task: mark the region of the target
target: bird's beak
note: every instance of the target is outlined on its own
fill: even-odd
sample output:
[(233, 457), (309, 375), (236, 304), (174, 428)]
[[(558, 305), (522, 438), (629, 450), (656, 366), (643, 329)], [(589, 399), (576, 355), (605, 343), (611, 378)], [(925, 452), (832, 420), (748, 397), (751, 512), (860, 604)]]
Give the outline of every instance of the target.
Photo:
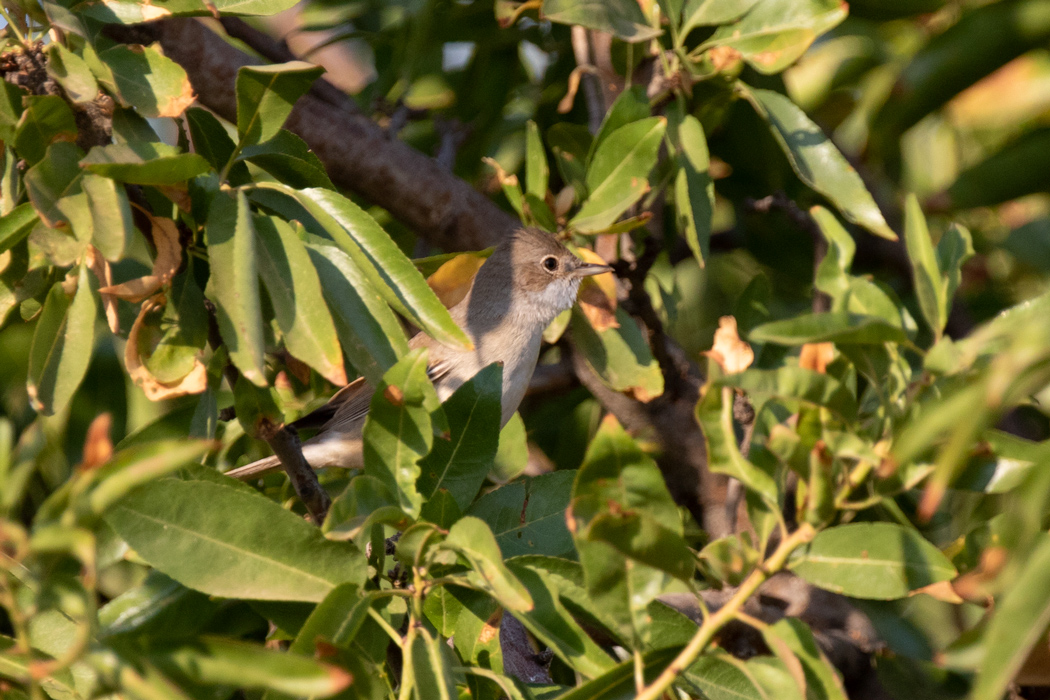
[(575, 275), (579, 277), (584, 277), (610, 272), (614, 269), (608, 265), (583, 262), (580, 262), (575, 270)]

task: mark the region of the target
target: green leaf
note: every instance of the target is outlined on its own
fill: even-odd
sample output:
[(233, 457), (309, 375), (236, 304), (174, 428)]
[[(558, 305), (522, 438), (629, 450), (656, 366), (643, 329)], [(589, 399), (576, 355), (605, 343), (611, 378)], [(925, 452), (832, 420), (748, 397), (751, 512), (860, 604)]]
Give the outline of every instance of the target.
[(49, 75), (60, 85), (71, 100), (76, 103), (85, 103), (94, 100), (98, 93), (99, 87), (87, 63), (79, 56), (65, 48), (61, 43), (55, 42), (47, 46), (47, 70)]
[(412, 525), (412, 520), (401, 509), (397, 500), (380, 479), (359, 473), (350, 482), (344, 491), (332, 503), (322, 529), (331, 539), (344, 539), (353, 538), (360, 543), (369, 535), (372, 524), (379, 523), (390, 526), (402, 531)]
[[(849, 9), (837, 0), (764, 0), (736, 22), (722, 26), (704, 43), (703, 47), (726, 46), (736, 49), (753, 68), (762, 73), (770, 74), (779, 73), (797, 60), (818, 36), (832, 28), (846, 18)], [(727, 13), (739, 9), (739, 3), (728, 3)], [(725, 8), (727, 3), (718, 3)]]
[(24, 110), (23, 101), (27, 94), (25, 90), (4, 80), (0, 94), (0, 138), (6, 143), (8, 148), (14, 144), (15, 131)]
[(505, 558), (529, 554), (540, 554), (557, 557), (574, 557), (574, 544), (565, 522), (565, 511), (570, 502), (571, 486), (577, 472), (569, 470), (562, 470), (511, 483), (484, 494), (466, 512), (481, 519), (490, 526)]
[(149, 185), (174, 185), (207, 172), (210, 168), (208, 161), (196, 153), (185, 153), (176, 147), (157, 142), (137, 141), (131, 143), (96, 146), (80, 161), (81, 166), (91, 172), (126, 183)]
[[(186, 111), (185, 115), (195, 153), (205, 158), (214, 170), (221, 171), (235, 154), (236, 145), (224, 126), (210, 111), (197, 107), (192, 107)], [(244, 185), (251, 181), (251, 176), (245, 163), (237, 162), (231, 168), (227, 177), (232, 186)]]
[(331, 313), (342, 349), (353, 366), (373, 384), (379, 384), (384, 373), (409, 350), (401, 324), (365, 275), (356, 266), (348, 255), (330, 242), (314, 236), (308, 236), (307, 249), (321, 283), (323, 295)]
[(196, 98), (186, 73), (182, 67), (152, 47), (120, 44), (100, 52), (98, 57), (112, 73), (112, 84), (107, 85), (107, 80), (100, 77), (100, 81), (117, 96), (123, 105), (133, 107), (142, 117), (179, 117)]
[(132, 0), (99, 0), (98, 2), (86, 3), (77, 7), (77, 13), (107, 23), (138, 24), (164, 18), (168, 16), (213, 16), (217, 12), (227, 15), (242, 16), (271, 16), (289, 9), (296, 4), (296, 0), (215, 0), (209, 3), (202, 0), (170, 0), (146, 4)]
[(1050, 622), (1050, 538), (1041, 532), (1039, 544), (1027, 558), (1019, 575), (1013, 579), (1002, 598), (997, 603), (983, 642), (985, 653), (977, 674), (971, 697), (975, 700), (997, 700), (1003, 696)]
[(35, 330), (29, 357), (27, 388), (30, 401), (35, 410), (48, 416), (63, 411), (86, 374), (93, 353), (95, 338), (94, 332), (99, 300), (93, 278), (84, 264), (78, 270), (76, 291), (70, 299), (61, 282), (55, 283), (49, 292)]
[(520, 414), (516, 412), (503, 427), (500, 432), (497, 452), (492, 465), (491, 474), (492, 480), (497, 483), (504, 483), (515, 478), (524, 472), (528, 461), (528, 450), (526, 429)]
[(716, 649), (701, 656), (684, 674), (686, 685), (698, 689), (708, 700), (764, 700), (781, 699), (776, 695), (769, 695), (761, 690), (757, 680), (742, 661), (738, 660), (721, 650)]
[(490, 469), (498, 447), (501, 411), (502, 367), (496, 363), (484, 368), (460, 387), (444, 402), (443, 407), (450, 429), (448, 439), (438, 438), (431, 451), (420, 464), (421, 472), (417, 487), (424, 499), (429, 499), (440, 490), (446, 490), (453, 498), (461, 511), (466, 510), (476, 496)]
[(321, 161), (300, 137), (282, 128), (274, 137), (265, 142), (244, 148), (240, 157), (260, 167), (282, 182), (297, 189), (315, 187), (335, 189)]
[(278, 192), (291, 197), (315, 218), (337, 245), (345, 251), (383, 297), (393, 308), (440, 342), (466, 348), (472, 347), (470, 340), (452, 319), (448, 312), (410, 260), (375, 220), (349, 199), (331, 190), (314, 188), (302, 190), (294, 190), (282, 185), (261, 182), (258, 188)]
[(78, 134), (73, 112), (63, 99), (55, 95), (32, 95), (24, 98), (25, 107), (15, 129), (13, 146), (20, 157), (26, 160), (29, 165), (34, 165), (44, 158), (48, 147), (57, 141), (73, 141)]
[[(887, 224), (880, 210), (858, 174), (821, 130), (801, 109), (785, 96), (769, 90), (749, 89), (745, 94), (762, 117), (767, 120), (773, 134), (799, 178), (807, 185), (833, 203), (848, 221), (858, 224), (874, 234), (892, 240), (898, 239)], [(835, 1), (836, 8), (841, 6)]]
[(809, 210), (827, 244), (827, 250), (816, 271), (814, 283), (816, 288), (832, 297), (836, 303), (850, 291), (850, 269), (855, 255), (856, 245), (852, 237), (842, 226), (833, 213), (821, 206), (815, 206)]
[(740, 452), (733, 425), (733, 402), (731, 389), (712, 384), (698, 403), (696, 409), (697, 422), (701, 425), (707, 448), (709, 470), (713, 472), (726, 474), (738, 480), (751, 491), (759, 495), (768, 503), (775, 504), (779, 502), (777, 485), (771, 474), (761, 469), (751, 462)]
[(421, 510), (420, 519), (431, 523), (443, 529), (448, 529), (463, 516), (462, 510), (448, 490), (441, 488), (426, 500)]
[(373, 397), (363, 431), (364, 449), (364, 474), (375, 477), (386, 486), (405, 512), (414, 517), (418, 516), (423, 500), (416, 486), (420, 473), (419, 460), (430, 451), (433, 439), (430, 411), (426, 405), (433, 390), (426, 376), (427, 356), (425, 350), (421, 349), (407, 354), (385, 374)]
[(807, 687), (823, 700), (849, 700), (837, 671), (817, 644), (812, 632), (806, 624), (797, 618), (786, 617), (763, 630), (763, 635), (773, 646), (777, 641), (786, 646), (802, 665)]
[[(530, 556), (509, 559), (506, 563), (507, 568), (528, 591), (534, 603), (533, 609), (527, 612), (513, 612), (514, 616), (539, 640), (546, 645), (562, 660), (573, 669), (587, 678), (594, 678), (615, 666), (616, 662), (579, 626), (559, 598), (559, 592), (544, 566), (546, 557)], [(555, 559), (556, 564), (564, 561)]]
[(528, 120), (526, 128), (526, 192), (542, 200), (544, 199), (547, 193), (549, 173), (546, 155), (537, 125), (534, 121)]
[(215, 614), (223, 603), (209, 599), (206, 595), (188, 588), (156, 570), (151, 570), (141, 584), (130, 589), (110, 601), (99, 610), (100, 635), (104, 638), (121, 635), (144, 634), (157, 638), (180, 638), (199, 633), (204, 624)]
[(156, 568), (187, 586), (211, 595), (262, 600), (321, 601), (335, 586), (344, 583), (364, 584), (367, 567), (364, 556), (353, 544), (326, 540), (319, 529), (265, 497), (219, 483), (164, 479), (147, 484), (120, 502), (106, 514), (106, 520), (138, 554)]
[(648, 175), (656, 163), (667, 122), (664, 117), (651, 117), (619, 127), (597, 146), (587, 171), (586, 182), (590, 195), (569, 224), (582, 233), (600, 231), (611, 225), (649, 190)]
[(283, 337), (285, 346), (291, 355), (307, 364), (336, 386), (346, 385), (347, 379), (335, 326), (324, 300), (320, 280), (304, 244), (287, 223), (278, 218), (256, 216), (254, 220), (254, 228), (262, 245), (258, 249), (258, 272), (274, 309), (275, 319)]
[(900, 327), (889, 324), (882, 318), (840, 311), (806, 314), (790, 319), (765, 323), (752, 329), (747, 335), (751, 342), (769, 342), (792, 346), (821, 342), (834, 342), (838, 344), (864, 344), (901, 343), (907, 341), (907, 336)]
[(313, 656), (316, 652), (316, 643), (321, 640), (344, 649), (350, 649), (356, 635), (369, 616), (369, 610), (380, 592), (364, 593), (358, 585), (351, 583), (344, 583), (333, 589), (315, 608), (301, 628), (289, 648), (289, 652)]
[(830, 375), (796, 367), (783, 367), (776, 370), (766, 370), (750, 369), (744, 372), (723, 378), (719, 383), (723, 386), (733, 386), (744, 390), (749, 396), (762, 397), (773, 397), (780, 400), (795, 400), (827, 408), (844, 421), (853, 422), (857, 417), (858, 408), (856, 399), (848, 388)]
[(700, 121), (688, 114), (678, 127), (677, 138), (681, 151), (677, 158), (678, 170), (675, 180), (674, 199), (677, 225), (701, 267), (705, 266), (705, 261), (710, 253), (710, 243), (711, 223), (715, 201), (714, 184), (709, 172), (710, 163), (706, 139)]
[[(72, 222), (64, 209), (62, 200), (66, 199), (66, 203), (77, 197), (81, 197), (86, 208), (86, 197), (82, 197), (81, 171), (77, 163), (82, 156), (82, 151), (72, 143), (60, 141), (48, 147), (47, 156), (26, 172), (24, 182), (28, 196), (44, 224), (53, 228), (65, 228), (70, 232), (79, 234), (84, 231), (84, 222), (74, 219)], [(78, 239), (87, 240), (84, 236), (77, 235)]]
[(88, 173), (81, 178), (81, 187), (86, 195), (92, 221), (92, 242), (108, 261), (117, 262), (123, 259), (125, 252), (132, 243), (135, 231), (128, 195), (124, 187), (108, 178)]
[(910, 592), (931, 584), (952, 579), (958, 574), (947, 558), (933, 545), (914, 530), (890, 523), (856, 523), (833, 527), (819, 533), (810, 544), (793, 555), (788, 566), (798, 575), (817, 586), (852, 597), (875, 599), (892, 599), (904, 597)]
[(663, 375), (658, 363), (652, 355), (647, 342), (637, 322), (619, 306), (616, 310), (616, 319), (620, 325), (600, 332), (595, 331), (577, 306), (572, 312), (572, 337), (581, 353), (595, 373), (612, 389), (630, 394), (642, 401), (647, 401), (662, 394), (664, 389)]
[(505, 565), (498, 545), (489, 527), (480, 519), (469, 515), (458, 520), (450, 529), (447, 538), (441, 546), (456, 552), (470, 563), (474, 573), (472, 580), (487, 592), (511, 613), (526, 613), (534, 609), (534, 603), (529, 591)]
[(238, 72), (236, 88), (237, 98), (237, 125), (242, 147), (260, 143), (275, 137), (291, 112), (296, 101), (309, 90), (314, 81), (325, 71), (322, 67), (300, 61), (294, 61), (281, 64), (241, 67)]
[(736, 20), (748, 12), (760, 0), (686, 0), (682, 13), (683, 18), (682, 27), (680, 33), (683, 38), (691, 29), (701, 26), (715, 26), (725, 24)]
[(632, 0), (545, 0), (542, 12), (544, 18), (557, 23), (582, 26), (587, 28), (610, 33), (616, 37), (628, 42), (639, 42), (648, 40), (661, 35), (660, 30), (650, 27), (639, 6)]
[(936, 253), (925, 219), (915, 194), (908, 194), (905, 207), (905, 241), (909, 258), (912, 265), (916, 296), (923, 314), (934, 333), (935, 338), (939, 338), (947, 319), (946, 301), (940, 282), (940, 271)]
[(0, 254), (6, 252), (25, 239), (39, 221), (39, 217), (31, 202), (27, 202), (18, 206), (0, 218)]
[(443, 650), (440, 640), (435, 638), (425, 627), (420, 626), (414, 632), (410, 646), (406, 650), (412, 672), (411, 677), (413, 684), (414, 696), (418, 700), (455, 700), (459, 697), (448, 658)]
[[(631, 700), (637, 696), (635, 681), (635, 663), (633, 659), (628, 659), (589, 681), (580, 685), (568, 692), (557, 696), (557, 700)], [(681, 650), (678, 646), (644, 653), (642, 657), (643, 677), (646, 683), (652, 682), (673, 660)]]
[(318, 662), (311, 658), (229, 638), (206, 635), (194, 638), (191, 643), (179, 645), (152, 645), (147, 648), (146, 657), (169, 676), (196, 684), (234, 686), (247, 689), (268, 689), (297, 696), (330, 696), (349, 686), (353, 678), (340, 668)]
[(147, 332), (152, 324), (140, 326), (139, 335), (139, 355), (145, 358), (145, 365), (157, 380), (163, 382), (175, 382), (186, 376), (203, 357), (203, 352), (207, 337), (207, 319), (203, 295), (190, 274), (183, 274), (175, 278), (159, 321), (159, 327), (153, 326), (160, 337), (153, 348), (153, 340)]
[(234, 197), (220, 192), (214, 199), (209, 212), (206, 228), (211, 271), (205, 292), (206, 296), (215, 304), (217, 321), (221, 335), (233, 362), (245, 377), (258, 386), (265, 386), (267, 382), (264, 372), (264, 339), (256, 255), (256, 236), (249, 207), (243, 192), (237, 192)]
[(260, 430), (281, 423), (283, 415), (279, 405), (279, 395), (274, 387), (257, 387), (244, 376), (238, 376), (233, 388), (234, 404), (237, 419), (246, 434), (257, 439), (263, 439)]

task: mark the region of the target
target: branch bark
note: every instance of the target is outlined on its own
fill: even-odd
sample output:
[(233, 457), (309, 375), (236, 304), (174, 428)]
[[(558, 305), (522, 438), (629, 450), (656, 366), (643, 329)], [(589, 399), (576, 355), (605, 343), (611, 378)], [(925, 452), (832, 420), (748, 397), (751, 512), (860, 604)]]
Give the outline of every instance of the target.
[[(493, 245), (521, 224), (485, 197), (430, 158), (390, 136), (356, 108), (350, 100), (333, 100), (331, 91), (324, 88), (301, 97), (285, 126), (303, 139), (324, 163), (334, 184), (354, 192), (386, 210), (433, 245), (449, 251), (481, 249)], [(236, 79), (238, 68), (258, 62), (195, 19), (176, 18), (159, 21), (145, 29), (163, 46), (164, 54), (184, 67), (200, 102), (226, 119), (236, 121)], [(125, 40), (140, 42), (144, 36), (138, 27)], [(113, 30), (119, 36), (121, 28)]]

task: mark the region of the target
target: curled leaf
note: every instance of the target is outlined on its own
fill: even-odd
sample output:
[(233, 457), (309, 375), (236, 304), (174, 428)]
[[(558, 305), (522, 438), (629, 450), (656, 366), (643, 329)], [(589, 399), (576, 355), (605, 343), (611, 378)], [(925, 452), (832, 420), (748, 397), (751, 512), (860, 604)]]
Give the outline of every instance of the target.
[(734, 374), (745, 370), (754, 362), (754, 353), (750, 345), (739, 338), (736, 319), (732, 316), (722, 316), (719, 322), (719, 328), (715, 331), (712, 349), (703, 353), (708, 357), (716, 362), (726, 374)]
[(469, 290), (475, 274), (484, 262), (485, 258), (472, 253), (466, 253), (456, 256), (444, 263), (427, 279), (427, 283), (446, 307), (451, 308), (463, 300)]
[(172, 382), (160, 382), (144, 364), (140, 348), (140, 334), (150, 314), (162, 308), (167, 300), (162, 293), (143, 302), (140, 312), (129, 333), (128, 341), (125, 347), (125, 363), (129, 376), (142, 388), (148, 400), (155, 401), (203, 392), (207, 387), (207, 373), (205, 365), (198, 358), (194, 358), (192, 369), (184, 377)]
[(110, 295), (134, 303), (145, 299), (161, 289), (165, 284), (169, 283), (181, 264), (182, 256), (178, 231), (173, 220), (153, 217), (147, 213), (151, 221), (152, 236), (157, 249), (157, 254), (153, 267), (152, 274), (117, 285), (108, 286), (99, 290), (101, 294)]
[[(109, 288), (112, 284), (112, 272), (109, 263), (94, 246), (88, 246), (86, 253), (88, 267), (98, 280), (101, 289)], [(119, 334), (119, 321), (116, 298), (112, 296), (104, 296), (102, 302), (109, 328), (113, 334)]]

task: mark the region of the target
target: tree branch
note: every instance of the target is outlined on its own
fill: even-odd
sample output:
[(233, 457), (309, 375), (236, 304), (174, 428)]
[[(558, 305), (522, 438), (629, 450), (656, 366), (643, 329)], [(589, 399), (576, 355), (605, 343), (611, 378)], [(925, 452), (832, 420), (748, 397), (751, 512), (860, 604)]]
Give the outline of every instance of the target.
[[(323, 162), (335, 185), (353, 191), (386, 210), (433, 245), (450, 251), (486, 248), (494, 244), (521, 224), (468, 184), (446, 171), (435, 160), (392, 138), (373, 121), (356, 110), (348, 99), (335, 106), (327, 99), (331, 92), (324, 87), (325, 99), (312, 92), (300, 99), (285, 126), (303, 139)], [(197, 20), (173, 17), (142, 28), (160, 41), (165, 54), (185, 68), (200, 102), (228, 120), (236, 121), (236, 75), (241, 66), (256, 64), (257, 60), (241, 51)], [(129, 31), (115, 26), (111, 33), (121, 40), (141, 43), (143, 31), (135, 26)]]

